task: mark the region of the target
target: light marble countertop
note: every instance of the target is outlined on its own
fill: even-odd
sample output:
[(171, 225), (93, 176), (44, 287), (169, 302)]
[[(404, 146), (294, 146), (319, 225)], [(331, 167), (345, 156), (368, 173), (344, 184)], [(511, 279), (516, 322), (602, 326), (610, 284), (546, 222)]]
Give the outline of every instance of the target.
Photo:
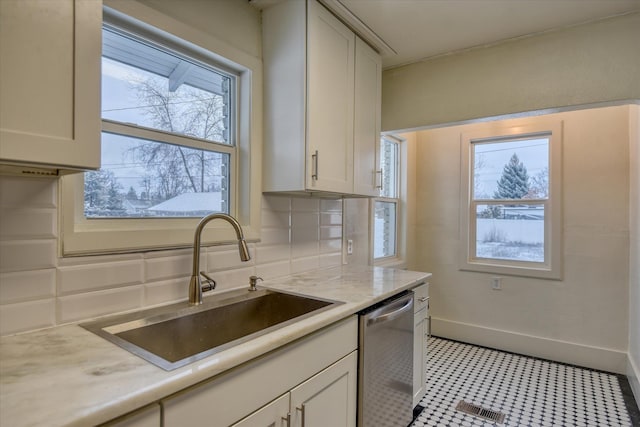
[(161, 369), (75, 324), (0, 338), (0, 426), (15, 427), (38, 426), (87, 426), (104, 422), (156, 401), (275, 349), (346, 317), (397, 293), (411, 288), (427, 279), (430, 273), (373, 267), (343, 265), (265, 281), (262, 287), (302, 294), (339, 301), (344, 303), (275, 331), (170, 372)]

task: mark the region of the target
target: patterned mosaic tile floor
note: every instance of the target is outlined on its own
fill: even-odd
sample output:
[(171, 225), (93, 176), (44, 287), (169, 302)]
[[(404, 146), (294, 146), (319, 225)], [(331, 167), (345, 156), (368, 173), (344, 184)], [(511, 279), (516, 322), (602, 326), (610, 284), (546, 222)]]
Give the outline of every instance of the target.
[[(640, 416), (626, 380), (618, 375), (595, 371), (433, 337), (429, 341), (429, 359), (427, 377), (427, 393), (420, 403), (424, 408), (410, 427), (436, 426), (497, 427), (546, 426), (558, 427), (581, 426), (608, 427), (640, 426)], [(505, 414), (504, 423), (497, 423), (456, 411), (455, 407), (460, 400)]]

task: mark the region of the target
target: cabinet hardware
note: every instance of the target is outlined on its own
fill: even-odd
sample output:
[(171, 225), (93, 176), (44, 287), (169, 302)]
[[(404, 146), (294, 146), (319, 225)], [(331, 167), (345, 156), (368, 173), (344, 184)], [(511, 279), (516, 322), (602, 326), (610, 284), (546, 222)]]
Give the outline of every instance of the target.
[(287, 427), (291, 427), (291, 413), (287, 413), (287, 416), (285, 417), (281, 417), (284, 422), (285, 420)]
[(318, 180), (318, 149), (317, 151), (316, 149), (314, 154), (312, 154), (312, 159), (313, 163), (312, 170), (313, 171), (312, 176), (311, 174), (312, 179)]
[(379, 189), (381, 193), (383, 189), (383, 173), (382, 169), (375, 171), (376, 176), (377, 175), (380, 174), (380, 184), (375, 186), (375, 188)]
[(296, 407), (296, 410), (300, 411), (301, 415), (301, 427), (305, 427), (305, 405), (301, 403), (301, 407)]
[(422, 303), (428, 300), (430, 298), (426, 297), (421, 297), (417, 300)]

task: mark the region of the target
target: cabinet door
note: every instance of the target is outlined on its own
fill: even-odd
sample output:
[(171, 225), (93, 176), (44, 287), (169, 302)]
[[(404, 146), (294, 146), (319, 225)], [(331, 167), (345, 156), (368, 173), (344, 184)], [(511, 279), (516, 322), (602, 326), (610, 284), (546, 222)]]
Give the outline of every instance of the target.
[(379, 156), (381, 120), (381, 85), (382, 63), (380, 55), (360, 39), (356, 37), (355, 71), (354, 126), (354, 193), (359, 195), (372, 196), (380, 195), (377, 185), (377, 175)]
[(232, 427), (290, 427), (289, 422), (289, 394), (287, 393), (279, 398), (260, 409), (242, 420), (232, 425)]
[(427, 309), (423, 308), (422, 310), (414, 314), (414, 342), (413, 373), (413, 404), (414, 408), (420, 401), (426, 392), (426, 314)]
[(100, 81), (102, 2), (98, 0), (1, 0), (0, 5), (0, 115), (0, 163), (21, 163), (76, 168), (100, 168)]
[(342, 359), (295, 388), (291, 392), (291, 411), (293, 422), (292, 426), (319, 427), (354, 427), (356, 423), (356, 411), (357, 361), (357, 350)]
[(351, 31), (328, 11), (314, 1), (308, 1), (307, 88), (307, 122), (306, 185), (308, 190), (353, 193), (353, 137), (355, 34)]

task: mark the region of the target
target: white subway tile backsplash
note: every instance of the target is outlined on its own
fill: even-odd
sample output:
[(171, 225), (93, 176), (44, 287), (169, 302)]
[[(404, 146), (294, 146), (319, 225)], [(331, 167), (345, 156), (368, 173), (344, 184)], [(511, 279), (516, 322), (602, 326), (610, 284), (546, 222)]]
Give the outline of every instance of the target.
[(108, 263), (91, 264), (75, 266), (58, 267), (58, 285), (59, 295), (103, 289), (113, 288), (142, 283), (143, 279), (143, 263), (139, 260), (123, 261)]
[[(179, 277), (190, 276), (192, 272), (193, 260), (193, 253), (164, 257), (158, 257), (148, 258), (144, 260), (145, 269), (145, 282), (150, 282), (158, 280), (164, 280)], [(200, 263), (201, 269), (206, 268), (206, 253), (200, 252)]]
[(291, 274), (293, 274), (316, 269), (320, 268), (319, 260), (319, 256), (310, 256), (312, 257), (296, 258), (291, 260)]
[(35, 207), (36, 208), (55, 208), (57, 205), (57, 179), (53, 178), (29, 178), (13, 176), (0, 176), (0, 205), (15, 208)]
[(256, 265), (257, 265), (279, 261), (289, 260), (291, 256), (291, 249), (290, 245), (286, 244), (281, 244), (279, 245), (257, 245), (255, 253)]
[(317, 225), (316, 226), (302, 227), (304, 226), (298, 227), (294, 226), (292, 229), (291, 236), (292, 244), (295, 245), (299, 243), (318, 242), (319, 238), (319, 229)]
[[(0, 177), (0, 299), (0, 335), (42, 328), (64, 323), (87, 320), (98, 316), (137, 309), (186, 299), (192, 266), (192, 248), (141, 253), (57, 258), (57, 180), (8, 177)], [(342, 263), (342, 200), (263, 196), (261, 240), (250, 245), (251, 261), (246, 263), (240, 261), (236, 245), (205, 247), (201, 250), (200, 269), (207, 272), (218, 282), (217, 291), (247, 286), (249, 276), (256, 274), (267, 279)]]
[(0, 239), (5, 240), (30, 239), (53, 238), (57, 237), (57, 212), (53, 209), (22, 209), (0, 208), (0, 216), (2, 219), (0, 222)]
[(292, 257), (296, 257), (317, 256), (319, 253), (319, 242), (316, 240), (301, 240), (298, 242), (294, 242), (291, 249)]
[(291, 224), (292, 230), (304, 229), (311, 230), (317, 230), (319, 225), (319, 213), (313, 212), (293, 212), (291, 220)]
[(342, 237), (342, 227), (340, 226), (323, 226), (321, 227), (320, 228), (320, 238), (321, 240), (330, 239), (337, 239)]
[(144, 284), (144, 306), (152, 306), (187, 299), (190, 279), (190, 275), (185, 277), (167, 280)]
[(292, 199), (288, 197), (276, 196), (263, 196), (263, 205), (262, 207), (263, 211), (287, 212), (291, 211)]
[(249, 261), (241, 261), (239, 254), (239, 250), (237, 244), (229, 245), (207, 248), (207, 271), (216, 271), (240, 268), (246, 268), (255, 265), (255, 249), (250, 244), (249, 251), (251, 258)]
[(261, 217), (261, 226), (264, 228), (281, 228), (285, 229), (290, 227), (290, 214), (288, 211), (284, 212), (278, 211), (270, 211), (263, 209)]
[(51, 268), (56, 266), (56, 239), (39, 239), (37, 240), (30, 240), (0, 241), (0, 272), (24, 271)]
[(343, 201), (340, 199), (320, 199), (320, 212), (337, 212), (341, 213), (343, 209)]
[(321, 268), (331, 267), (338, 266), (342, 264), (342, 253), (333, 253), (327, 254), (320, 255), (319, 260), (319, 264)]
[(291, 211), (295, 213), (296, 212), (319, 212), (320, 203), (320, 199), (304, 198), (291, 198)]
[(320, 226), (328, 226), (332, 225), (337, 226), (342, 226), (342, 212), (331, 212), (329, 213), (325, 212), (321, 212), (320, 217)]
[(325, 254), (333, 252), (341, 252), (342, 248), (342, 238), (334, 239), (321, 240), (319, 244), (320, 246), (320, 253)]
[(0, 305), (38, 299), (51, 298), (55, 297), (56, 287), (56, 270), (52, 268), (48, 269), (6, 273), (0, 273)]
[(65, 323), (83, 320), (104, 315), (136, 309), (142, 307), (142, 303), (144, 295), (144, 287), (140, 285), (126, 287), (59, 297), (57, 299), (58, 323)]
[(262, 263), (256, 266), (256, 275), (266, 280), (272, 279), (278, 277), (285, 276), (291, 274), (291, 269), (290, 260), (288, 259), (285, 261), (269, 263)]
[(258, 244), (258, 246), (264, 245), (285, 244), (289, 245), (290, 241), (290, 228), (266, 228), (261, 230), (261, 240)]
[(212, 272), (209, 274), (216, 282), (216, 291), (220, 291), (245, 286), (249, 287), (249, 277), (255, 274), (255, 267), (252, 267)]
[(0, 305), (0, 335), (6, 335), (26, 331), (50, 327), (55, 325), (55, 301), (53, 298), (38, 300), (12, 304)]

